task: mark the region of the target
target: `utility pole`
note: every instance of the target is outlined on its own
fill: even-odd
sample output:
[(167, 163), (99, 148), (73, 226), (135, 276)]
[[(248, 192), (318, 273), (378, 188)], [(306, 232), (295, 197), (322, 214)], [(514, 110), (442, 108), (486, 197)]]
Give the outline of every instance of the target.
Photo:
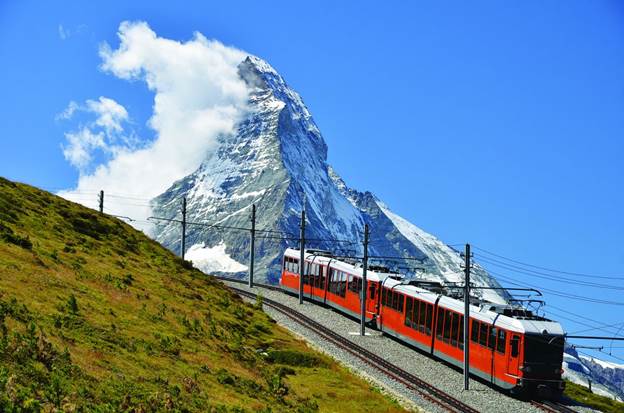
[(369, 229), (368, 223), (364, 225), (363, 257), (363, 275), (361, 293), (361, 318), (360, 335), (365, 337), (366, 310), (367, 292), (367, 277), (368, 255)]
[(303, 281), (305, 265), (304, 259), (305, 261), (305, 209), (303, 209), (301, 213), (301, 221), (300, 230), (301, 228), (300, 237), (300, 251), (299, 274), (299, 304), (303, 304), (303, 285), (304, 287)]
[(463, 334), (464, 346), (464, 390), (469, 390), (469, 350), (470, 344), (469, 340), (470, 334), (469, 335), (470, 317), (470, 281), (471, 255), (470, 244), (466, 244), (465, 249), (465, 275), (464, 298), (464, 303), (465, 307), (464, 312), (464, 330)]
[(102, 189), (99, 194), (99, 210), (100, 214), (103, 214), (104, 202), (104, 192)]
[(256, 208), (255, 203), (252, 206), (251, 220), (250, 243), (250, 257), (249, 276), (249, 280), (248, 284), (249, 288), (253, 287), (254, 266), (255, 234)]
[(181, 256), (184, 261), (185, 253), (185, 248), (186, 228), (186, 224), (187, 204), (186, 197), (183, 198), (182, 211), (182, 228), (181, 249)]

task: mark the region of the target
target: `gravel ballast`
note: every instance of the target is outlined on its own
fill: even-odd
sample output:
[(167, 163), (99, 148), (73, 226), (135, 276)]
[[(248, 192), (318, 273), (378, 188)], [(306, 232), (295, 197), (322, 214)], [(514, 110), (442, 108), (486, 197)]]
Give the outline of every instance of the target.
[[(365, 338), (359, 335), (359, 323), (334, 310), (306, 301), (300, 305), (297, 298), (282, 292), (258, 287), (250, 289), (244, 284), (225, 282), (228, 286), (250, 291), (289, 306), (324, 325), (355, 343), (381, 356), (387, 360), (478, 410), (484, 412), (543, 412), (530, 404), (508, 396), (479, 381), (470, 379), (470, 391), (463, 391), (463, 373), (441, 362), (423, 354), (372, 329), (368, 329)], [(394, 381), (350, 354), (337, 348), (331, 343), (277, 311), (265, 305), (264, 310), (277, 322), (303, 338), (313, 346), (339, 361), (352, 370), (383, 389), (407, 407), (416, 410), (416, 405), (421, 411), (434, 412), (444, 411), (438, 406), (424, 399), (402, 385)], [(578, 411), (593, 411), (574, 407)]]

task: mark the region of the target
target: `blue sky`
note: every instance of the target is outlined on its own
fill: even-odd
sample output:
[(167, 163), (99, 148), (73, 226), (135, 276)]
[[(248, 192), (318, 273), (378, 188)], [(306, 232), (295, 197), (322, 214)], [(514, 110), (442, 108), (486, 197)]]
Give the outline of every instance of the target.
[[(351, 187), (373, 191), (396, 212), (450, 244), (471, 243), (493, 253), (523, 262), (569, 272), (610, 276), (621, 279), (594, 279), (548, 272), (554, 276), (624, 286), (624, 190), (624, 6), (618, 1), (421, 2), (417, 4), (366, 2), (339, 5), (325, 1), (301, 6), (291, 2), (193, 2), (156, 7), (150, 2), (36, 2), (8, 0), (0, 3), (0, 82), (3, 98), (0, 102), (0, 176), (55, 190), (75, 186), (79, 172), (63, 157), (64, 134), (79, 127), (89, 114), (81, 113), (69, 120), (57, 119), (72, 100), (79, 103), (105, 96), (123, 105), (136, 138), (152, 140), (155, 132), (146, 123), (152, 114), (153, 94), (142, 82), (123, 80), (100, 68), (99, 48), (103, 42), (118, 47), (117, 29), (122, 21), (145, 21), (158, 36), (179, 41), (190, 41), (194, 32), (265, 58), (303, 96), (329, 147), (329, 161)], [(622, 291), (596, 288), (528, 276), (503, 267), (490, 269), (523, 284), (624, 303)], [(624, 322), (624, 307), (576, 301), (546, 293), (548, 304), (609, 324)], [(587, 329), (578, 322), (595, 324), (551, 307), (549, 314), (561, 320), (569, 332)], [(610, 334), (596, 329), (587, 334)], [(624, 360), (624, 350), (613, 352)]]

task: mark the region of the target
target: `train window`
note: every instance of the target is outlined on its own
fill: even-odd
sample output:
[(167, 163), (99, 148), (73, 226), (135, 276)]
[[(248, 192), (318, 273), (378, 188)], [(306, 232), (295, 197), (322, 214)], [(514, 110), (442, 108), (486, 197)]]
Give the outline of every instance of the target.
[(361, 278), (357, 277), (355, 277), (356, 285), (356, 292), (359, 294), (361, 291), (362, 290), (362, 286), (363, 282)]
[(513, 336), (512, 337), (510, 342), (511, 350), (511, 357), (517, 357), (519, 353), (519, 337), (515, 335)]
[(423, 309), (421, 307), (422, 303), (419, 299), (414, 299), (413, 318), (413, 328), (417, 330), (421, 329), (420, 328), (420, 324), (421, 313)]
[(451, 331), (451, 345), (457, 347), (457, 337), (459, 334), (459, 314), (455, 313), (453, 313), (453, 327)]
[(371, 282), (369, 290), (370, 295), (370, 299), (374, 299), (375, 298), (376, 286), (373, 282), (372, 284)]
[(356, 286), (354, 280), (354, 276), (350, 274), (348, 276), (348, 290), (352, 292), (357, 292)]
[(436, 335), (438, 339), (442, 339), (442, 335), (444, 322), (444, 311), (443, 309), (438, 307), (438, 310), (436, 320)]
[(310, 264), (306, 262), (304, 264), (303, 280), (303, 284), (308, 285), (309, 283)]
[(480, 323), (479, 330), (479, 344), (484, 345), (482, 346), (487, 346), (487, 342), (488, 332), (489, 325), (484, 323)]
[(493, 350), (495, 349), (496, 345), (497, 332), (497, 328), (492, 326), (492, 327), (489, 328), (489, 333), (490, 331), (488, 342), (488, 347)]
[(479, 322), (475, 320), (472, 320), (471, 335), (471, 340), (474, 342), (478, 342), (479, 332)]
[(433, 310), (433, 306), (430, 304), (426, 304), (426, 318), (425, 333), (428, 335), (432, 335), (432, 328)]
[(412, 313), (413, 305), (414, 303), (412, 298), (407, 296), (406, 301), (406, 308), (405, 321), (405, 325), (411, 327), (413, 326), (412, 322), (413, 318)]
[(341, 297), (345, 297), (346, 293), (347, 281), (347, 274), (343, 272), (340, 272), (340, 277), (338, 281), (338, 293)]
[(329, 289), (328, 287), (329, 292), (334, 293), (332, 294), (337, 294), (337, 283), (338, 285), (337, 279), (339, 271), (336, 270), (332, 268), (330, 271), (329, 280)]
[(498, 334), (497, 349), (496, 347), (497, 352), (501, 353), (505, 353), (506, 335), (506, 334), (505, 330), (500, 329), (498, 330)]
[(445, 312), (444, 326), (443, 335), (444, 342), (449, 343), (452, 331), (452, 312), (447, 310)]
[(463, 349), (464, 339), (464, 317), (463, 315), (459, 315), (459, 319), (458, 346), (459, 348)]
[(418, 327), (417, 327), (420, 332), (424, 332), (425, 325), (426, 309), (426, 303), (419, 300), (418, 299), (418, 304), (419, 304), (417, 312), (415, 308), (415, 320), (417, 324)]
[(399, 293), (398, 296), (398, 306), (397, 311), (401, 312), (402, 314), (404, 307), (404, 295), (403, 295)]

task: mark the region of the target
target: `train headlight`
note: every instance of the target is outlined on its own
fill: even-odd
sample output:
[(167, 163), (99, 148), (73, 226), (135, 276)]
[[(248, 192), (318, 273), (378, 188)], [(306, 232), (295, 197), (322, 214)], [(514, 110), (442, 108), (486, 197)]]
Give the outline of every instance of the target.
[(530, 373), (532, 370), (530, 366), (521, 365), (518, 369), (525, 373)]

